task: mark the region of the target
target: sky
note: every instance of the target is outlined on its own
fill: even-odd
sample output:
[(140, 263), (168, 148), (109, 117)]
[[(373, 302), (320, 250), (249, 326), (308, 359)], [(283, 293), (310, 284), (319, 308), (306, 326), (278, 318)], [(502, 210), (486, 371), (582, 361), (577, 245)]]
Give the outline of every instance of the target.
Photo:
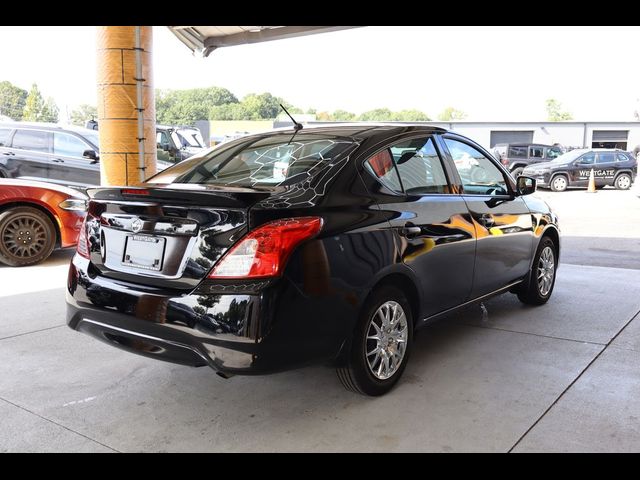
[[(270, 92), (303, 109), (314, 108), (319, 111), (347, 110), (357, 113), (376, 108), (422, 110), (434, 119), (445, 107), (452, 106), (467, 113), (467, 121), (542, 121), (546, 119), (545, 100), (554, 97), (579, 121), (632, 121), (634, 110), (640, 110), (640, 63), (635, 50), (640, 36), (640, 27), (365, 27), (298, 38), (218, 49), (206, 58), (195, 56), (165, 26), (154, 27), (153, 60), (155, 88), (172, 89), (217, 86), (228, 88), (239, 98), (249, 93)], [(72, 27), (0, 27), (0, 81), (7, 80), (26, 89), (35, 81), (44, 95), (54, 97), (63, 113), (83, 103), (96, 104), (95, 27), (76, 26)]]

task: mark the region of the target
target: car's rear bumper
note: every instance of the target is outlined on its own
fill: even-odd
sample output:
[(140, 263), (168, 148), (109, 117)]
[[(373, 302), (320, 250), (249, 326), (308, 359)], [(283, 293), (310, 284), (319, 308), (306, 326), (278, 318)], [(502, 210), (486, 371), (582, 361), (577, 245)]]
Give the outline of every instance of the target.
[(76, 254), (70, 266), (67, 289), (67, 322), (70, 327), (124, 350), (165, 361), (194, 366), (209, 366), (223, 374), (261, 374), (284, 370), (312, 362), (335, 358), (351, 326), (343, 320), (350, 317), (348, 310), (344, 315), (326, 315), (322, 304), (328, 304), (326, 299), (314, 299), (298, 293), (295, 287), (282, 286), (264, 289), (257, 293), (227, 293), (205, 294), (194, 292), (186, 293), (167, 291), (119, 282), (93, 274), (88, 261)]

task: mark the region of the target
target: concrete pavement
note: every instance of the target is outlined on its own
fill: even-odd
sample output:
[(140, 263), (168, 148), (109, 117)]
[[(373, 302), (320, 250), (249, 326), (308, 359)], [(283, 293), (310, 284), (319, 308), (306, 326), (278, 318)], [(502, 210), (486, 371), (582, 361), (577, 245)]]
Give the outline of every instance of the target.
[[(567, 252), (567, 241), (553, 299), (545, 306), (534, 308), (521, 305), (513, 295), (504, 295), (485, 302), (486, 312), (475, 306), (418, 333), (413, 356), (398, 387), (383, 398), (367, 398), (344, 391), (331, 369), (315, 367), (263, 377), (236, 377), (225, 381), (204, 368), (197, 369), (159, 362), (119, 351), (64, 326), (64, 285), (69, 252), (59, 252), (43, 266), (20, 269), (0, 269), (0, 451), (487, 451), (640, 451), (640, 270), (633, 267), (632, 252), (598, 266), (596, 262), (576, 262), (579, 252)], [(597, 229), (590, 237), (579, 217), (589, 218), (583, 202), (618, 203), (620, 191), (594, 193), (595, 201), (582, 192), (542, 193), (558, 204), (565, 237), (607, 238)], [(606, 220), (613, 238), (639, 239), (640, 217), (635, 209), (624, 206), (623, 223)], [(610, 253), (616, 251), (615, 239), (604, 243)]]

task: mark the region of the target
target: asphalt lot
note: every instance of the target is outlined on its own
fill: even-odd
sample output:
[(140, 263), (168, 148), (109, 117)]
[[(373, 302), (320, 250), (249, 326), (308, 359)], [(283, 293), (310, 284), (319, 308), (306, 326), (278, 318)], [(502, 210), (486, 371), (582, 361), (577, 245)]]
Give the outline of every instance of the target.
[(559, 213), (563, 236), (563, 249), (554, 296), (548, 304), (537, 308), (525, 307), (509, 294), (486, 301), (484, 310), (475, 306), (417, 334), (414, 354), (398, 387), (381, 399), (358, 396), (343, 390), (332, 370), (315, 367), (264, 377), (218, 378), (210, 369), (196, 369), (159, 362), (122, 352), (69, 329), (64, 324), (64, 285), (71, 252), (57, 252), (43, 265), (20, 269), (0, 268), (0, 451), (427, 451), (442, 452), (473, 451), (495, 452), (640, 451), (640, 269), (640, 199), (633, 193), (606, 189), (593, 195), (582, 190), (559, 193), (539, 192)]

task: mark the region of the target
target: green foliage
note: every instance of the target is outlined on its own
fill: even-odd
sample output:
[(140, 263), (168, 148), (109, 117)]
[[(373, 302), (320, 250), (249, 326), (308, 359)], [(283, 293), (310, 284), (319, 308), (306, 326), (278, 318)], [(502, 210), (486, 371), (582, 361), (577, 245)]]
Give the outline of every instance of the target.
[(429, 121), (432, 119), (426, 114), (418, 110), (412, 109), (404, 110), (392, 113), (392, 120), (397, 121)]
[(18, 121), (22, 120), (28, 92), (14, 85), (7, 81), (2, 81), (0, 84), (0, 115), (6, 116), (14, 120)]
[(82, 104), (71, 112), (70, 117), (71, 123), (75, 125), (84, 127), (87, 121), (94, 119), (97, 120), (97, 107), (87, 104)]
[(442, 121), (448, 121), (461, 120), (466, 119), (467, 115), (464, 111), (458, 110), (453, 107), (447, 107), (438, 115), (438, 119)]
[(160, 90), (156, 91), (156, 115), (158, 123), (192, 125), (198, 120), (205, 120), (209, 118), (209, 113), (212, 108), (221, 105), (238, 103), (238, 99), (228, 90), (224, 88), (214, 87), (200, 88), (185, 90)]
[(571, 120), (574, 118), (570, 112), (562, 110), (562, 104), (555, 99), (547, 99), (545, 103), (546, 103), (547, 116), (548, 121), (562, 121)]
[(387, 108), (379, 108), (374, 110), (366, 111), (359, 115), (358, 120), (363, 121), (388, 121), (393, 120), (392, 115), (393, 117), (393, 112)]
[(336, 110), (331, 114), (332, 120), (339, 121), (352, 121), (356, 119), (356, 115), (353, 113), (349, 112), (345, 110), (337, 109), (339, 110)]
[(59, 110), (54, 100), (50, 96), (45, 100), (35, 83), (34, 83), (27, 97), (23, 114), (23, 120), (27, 121), (42, 122), (57, 122), (58, 120)]

